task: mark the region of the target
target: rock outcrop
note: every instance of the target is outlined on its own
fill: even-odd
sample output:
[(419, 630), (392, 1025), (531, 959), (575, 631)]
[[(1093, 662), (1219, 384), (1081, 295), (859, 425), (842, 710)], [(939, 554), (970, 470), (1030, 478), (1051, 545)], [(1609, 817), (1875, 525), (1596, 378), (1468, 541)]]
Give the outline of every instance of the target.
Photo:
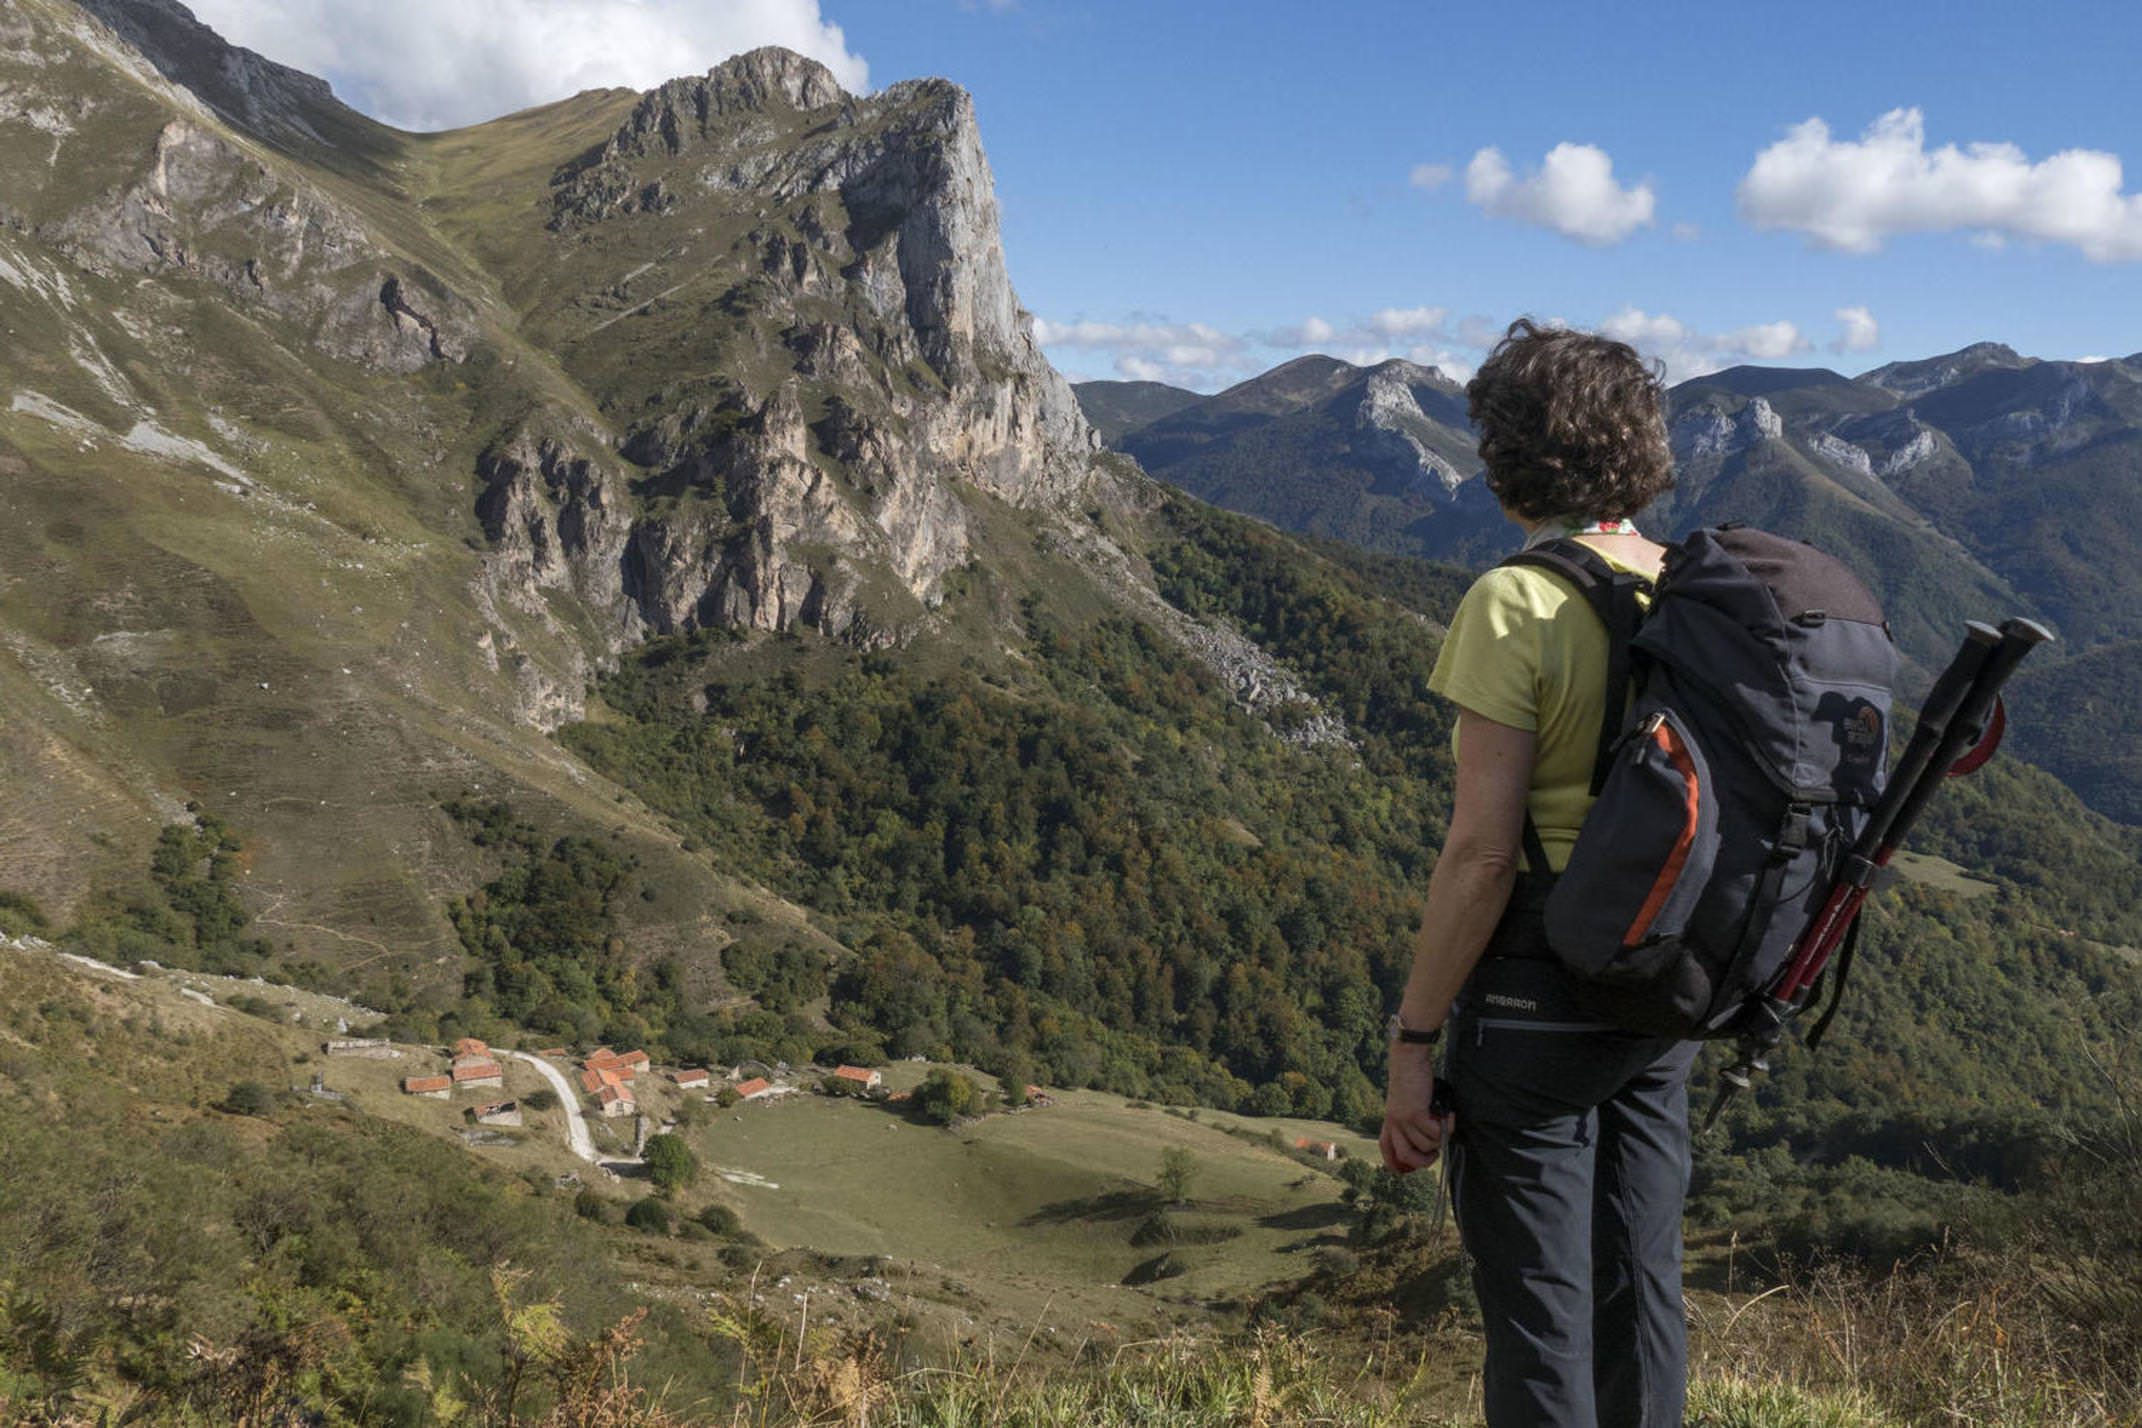
[(647, 93), (591, 159), (558, 172), (551, 189), (551, 230), (577, 246), (635, 242), (639, 225), (745, 223), (725, 304), (734, 327), (712, 386), (616, 395), (641, 409), (617, 442), (645, 495), (621, 547), (505, 540), (500, 557), (536, 573), (553, 550), (576, 562), (620, 562), (619, 599), (653, 633), (720, 624), (782, 630), (799, 624), (868, 643), (884, 642), (941, 598), (943, 577), (971, 559), (976, 499), (1047, 513), (1068, 508), (1091, 483), (1110, 479), (1091, 459), (1099, 445), (1067, 385), (1042, 356), (1004, 268), (992, 180), (967, 93), (941, 80), (899, 84), (866, 99), (845, 94), (824, 66), (784, 50), (761, 49)]

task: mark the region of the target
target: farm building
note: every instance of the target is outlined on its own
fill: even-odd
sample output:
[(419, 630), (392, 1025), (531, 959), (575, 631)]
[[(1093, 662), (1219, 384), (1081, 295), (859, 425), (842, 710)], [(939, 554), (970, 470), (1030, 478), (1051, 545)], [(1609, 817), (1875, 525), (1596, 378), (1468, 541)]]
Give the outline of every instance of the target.
[(472, 1037), (461, 1037), (453, 1045), (451, 1054), (454, 1059), (470, 1058), (487, 1059), (490, 1055), (490, 1049), (486, 1043), (480, 1039)]
[(607, 1047), (600, 1047), (586, 1058), (582, 1065), (588, 1071), (617, 1073), (621, 1079), (628, 1080), (649, 1069), (651, 1062), (646, 1053), (640, 1050), (618, 1053)]
[(630, 1085), (629, 1074), (618, 1069), (600, 1070), (589, 1069), (582, 1073), (581, 1082), (583, 1090), (594, 1102), (599, 1113), (605, 1116), (620, 1116), (633, 1113), (636, 1109), (636, 1099)]
[(523, 1117), (518, 1101), (506, 1100), (472, 1107), (467, 1114), (480, 1125), (520, 1127), (523, 1123)]
[(882, 1074), (877, 1070), (847, 1065), (839, 1065), (833, 1073), (834, 1077), (865, 1089), (872, 1089), (881, 1086), (883, 1081)]
[(464, 1058), (455, 1061), (451, 1071), (452, 1082), (457, 1088), (503, 1088), (503, 1068), (498, 1062), (484, 1059)]
[(772, 1083), (764, 1077), (757, 1077), (737, 1084), (734, 1088), (742, 1100), (751, 1100), (763, 1098), (772, 1091)]
[(710, 1084), (710, 1072), (703, 1068), (687, 1068), (671, 1073), (670, 1079), (679, 1087), (685, 1089), (704, 1089)]
[(405, 1077), (402, 1082), (402, 1088), (405, 1094), (424, 1096), (444, 1100), (450, 1096), (454, 1083), (451, 1077), (446, 1075)]
[(329, 1056), (346, 1056), (370, 1059), (399, 1059), (402, 1053), (383, 1038), (345, 1038), (326, 1041), (322, 1047), (323, 1053)]

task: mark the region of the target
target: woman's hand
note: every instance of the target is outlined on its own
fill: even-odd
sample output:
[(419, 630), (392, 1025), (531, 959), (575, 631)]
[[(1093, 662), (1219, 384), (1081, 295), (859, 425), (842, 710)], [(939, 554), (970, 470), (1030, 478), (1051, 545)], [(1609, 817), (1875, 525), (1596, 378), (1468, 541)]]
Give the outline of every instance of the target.
[(1433, 1051), (1431, 1047), (1396, 1043), (1391, 1047), (1385, 1119), (1378, 1139), (1385, 1168), (1400, 1176), (1434, 1164), (1450, 1128), (1450, 1118), (1435, 1114), (1430, 1107), (1435, 1085)]

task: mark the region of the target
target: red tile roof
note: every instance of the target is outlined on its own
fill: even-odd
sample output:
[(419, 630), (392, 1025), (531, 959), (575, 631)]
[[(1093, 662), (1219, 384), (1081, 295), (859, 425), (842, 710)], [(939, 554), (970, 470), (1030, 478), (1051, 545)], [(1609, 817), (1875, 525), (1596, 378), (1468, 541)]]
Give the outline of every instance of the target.
[(881, 1074), (875, 1070), (848, 1065), (841, 1065), (836, 1068), (833, 1074), (838, 1078), (868, 1084), (877, 1079), (881, 1079)]
[(470, 1113), (479, 1119), (498, 1112), (511, 1111), (517, 1109), (517, 1102), (512, 1099), (475, 1106)]
[(702, 1068), (685, 1068), (672, 1073), (671, 1078), (679, 1086), (706, 1084), (710, 1079), (709, 1071)]
[(473, 1037), (463, 1037), (454, 1042), (453, 1053), (456, 1057), (472, 1056), (481, 1057), (489, 1055), (489, 1046), (483, 1041)]
[(740, 1096), (747, 1098), (770, 1089), (771, 1084), (766, 1078), (760, 1077), (737, 1084), (735, 1088)]
[(606, 1082), (596, 1094), (595, 1098), (600, 1104), (607, 1105), (621, 1102), (632, 1103), (634, 1098), (630, 1088), (620, 1083)]
[(452, 1080), (456, 1083), (467, 1081), (487, 1079), (502, 1079), (503, 1071), (499, 1063), (494, 1061), (465, 1059), (456, 1061), (452, 1069)]
[(452, 1077), (441, 1075), (403, 1078), (402, 1088), (405, 1093), (419, 1094), (448, 1090), (453, 1086)]

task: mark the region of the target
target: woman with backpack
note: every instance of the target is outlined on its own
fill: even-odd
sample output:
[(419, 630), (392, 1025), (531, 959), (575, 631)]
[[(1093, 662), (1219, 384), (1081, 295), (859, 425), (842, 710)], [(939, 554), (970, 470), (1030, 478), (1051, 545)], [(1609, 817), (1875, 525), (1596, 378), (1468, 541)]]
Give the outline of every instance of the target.
[[(1429, 685), (1457, 706), (1455, 808), (1430, 883), (1410, 978), (1392, 1027), (1382, 1154), (1388, 1169), (1408, 1174), (1448, 1152), (1456, 1218), (1473, 1267), (1487, 1344), (1483, 1396), (1488, 1424), (1654, 1427), (1682, 1422), (1687, 1336), (1681, 1297), (1681, 1216), (1690, 1165), (1686, 1081), (1697, 1043), (1621, 1030), (1592, 1014), (1545, 943), (1542, 908), (1590, 807), (1608, 695), (1610, 638), (1590, 602), (1548, 567), (1505, 564), (1479, 577), (1457, 608)], [(1467, 388), (1488, 486), (1531, 548), (1574, 537), (1647, 595), (1663, 554), (1629, 520), (1673, 485), (1660, 379), (1625, 343), (1517, 321)], [(1438, 1042), (1444, 1049), (1448, 1098), (1433, 1107)]]

